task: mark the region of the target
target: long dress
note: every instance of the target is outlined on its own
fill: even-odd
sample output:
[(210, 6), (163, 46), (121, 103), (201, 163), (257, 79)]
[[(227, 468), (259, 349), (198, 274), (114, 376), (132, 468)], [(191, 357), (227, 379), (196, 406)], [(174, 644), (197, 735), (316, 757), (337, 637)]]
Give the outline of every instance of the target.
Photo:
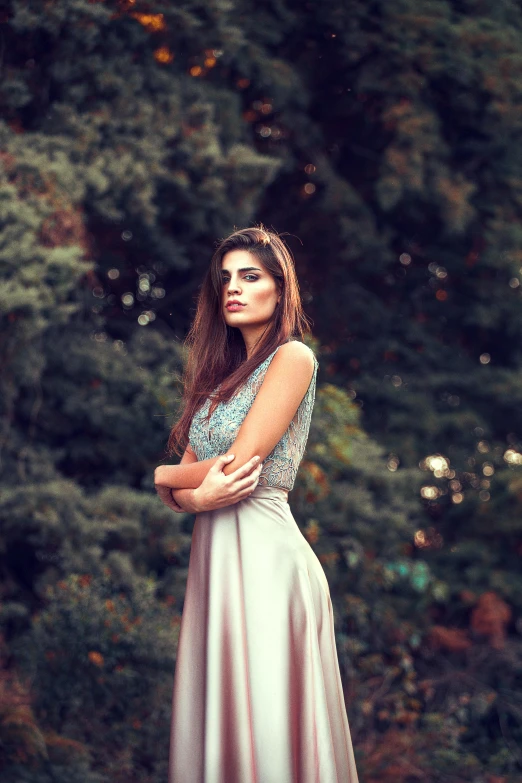
[[(330, 591), (323, 567), (293, 518), (288, 499), (306, 443), (314, 400), (318, 362), (314, 355), (314, 372), (310, 385), (287, 432), (264, 462), (258, 485), (248, 498), (230, 506), (198, 514), (194, 526), (174, 678), (168, 783), (358, 783), (337, 655)], [(207, 422), (209, 399), (194, 416), (188, 438), (199, 461), (228, 451), (253, 401), (275, 351), (259, 365), (239, 392), (227, 403), (220, 403)]]

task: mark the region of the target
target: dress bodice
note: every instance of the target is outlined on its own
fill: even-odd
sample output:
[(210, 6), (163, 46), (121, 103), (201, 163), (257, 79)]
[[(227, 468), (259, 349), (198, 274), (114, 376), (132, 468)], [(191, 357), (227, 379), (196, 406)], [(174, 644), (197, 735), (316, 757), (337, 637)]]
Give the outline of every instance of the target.
[[(229, 450), (237, 436), (238, 431), (249, 410), (260, 388), (271, 360), (280, 346), (277, 347), (251, 374), (245, 382), (228, 402), (220, 402), (216, 407), (211, 417), (207, 420), (210, 403), (210, 396), (193, 416), (189, 432), (189, 442), (199, 461), (219, 456)], [(265, 458), (259, 480), (259, 485), (278, 487), (291, 490), (306, 446), (314, 403), (318, 362), (312, 351), (308, 348), (314, 359), (314, 370), (309, 386), (289, 427), (269, 455)]]

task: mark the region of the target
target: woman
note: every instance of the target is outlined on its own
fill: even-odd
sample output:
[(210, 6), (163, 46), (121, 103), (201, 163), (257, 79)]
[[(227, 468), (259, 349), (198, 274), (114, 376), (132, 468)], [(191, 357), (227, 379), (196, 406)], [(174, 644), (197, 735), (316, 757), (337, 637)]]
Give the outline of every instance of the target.
[(314, 400), (318, 362), (309, 347), (294, 338), (309, 333), (290, 251), (278, 235), (256, 226), (235, 232), (218, 245), (201, 289), (195, 319), (187, 340), (189, 349), (184, 379), (184, 410), (169, 439), (170, 452), (184, 453), (179, 466), (158, 466), (154, 480), (162, 500), (178, 511), (196, 512), (175, 671), (168, 783), (358, 783), (335, 645), (334, 622), (328, 584), (322, 566), (294, 520), (287, 500), (306, 444)]

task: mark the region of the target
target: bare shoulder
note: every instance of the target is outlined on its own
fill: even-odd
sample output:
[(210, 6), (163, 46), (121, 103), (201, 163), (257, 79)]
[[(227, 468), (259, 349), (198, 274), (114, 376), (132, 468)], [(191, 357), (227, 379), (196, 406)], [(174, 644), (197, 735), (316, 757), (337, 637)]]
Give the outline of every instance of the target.
[(276, 356), (284, 355), (302, 362), (307, 362), (312, 367), (314, 363), (314, 353), (306, 344), (297, 340), (292, 340), (280, 346), (277, 352)]
[(275, 371), (291, 373), (293, 378), (300, 377), (304, 380), (310, 381), (313, 374), (315, 363), (315, 359), (314, 354), (308, 346), (301, 342), (294, 340), (280, 346), (277, 351), (271, 364)]

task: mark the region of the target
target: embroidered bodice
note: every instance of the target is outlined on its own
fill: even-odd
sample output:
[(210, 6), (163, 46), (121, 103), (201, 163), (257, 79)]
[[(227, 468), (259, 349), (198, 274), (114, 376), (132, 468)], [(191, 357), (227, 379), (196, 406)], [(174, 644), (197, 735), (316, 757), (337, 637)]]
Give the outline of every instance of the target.
[[(277, 347), (251, 374), (229, 402), (219, 402), (208, 422), (207, 418), (210, 405), (210, 396), (193, 417), (189, 432), (189, 442), (199, 461), (215, 457), (225, 453), (230, 449), (262, 383), (270, 362), (280, 346)], [(294, 484), (298, 468), (303, 456), (308, 436), (315, 397), (316, 380), (318, 361), (310, 348), (314, 361), (314, 370), (309, 386), (289, 427), (269, 455), (265, 458), (258, 485), (278, 487), (291, 490)]]

